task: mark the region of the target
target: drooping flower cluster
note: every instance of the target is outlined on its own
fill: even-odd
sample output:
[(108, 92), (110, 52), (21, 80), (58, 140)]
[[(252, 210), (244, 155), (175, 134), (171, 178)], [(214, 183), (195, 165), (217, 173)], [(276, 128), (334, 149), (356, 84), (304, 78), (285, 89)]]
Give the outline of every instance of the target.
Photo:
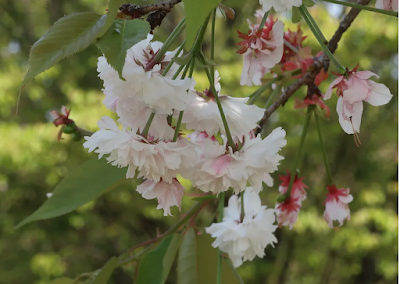
[(283, 44), (283, 39), (284, 25), (282, 21), (275, 20), (271, 15), (265, 22), (265, 26), (259, 29), (259, 24), (252, 24), (248, 19), (249, 29), (248, 34), (245, 34), (238, 31), (239, 38), (244, 39), (237, 44), (243, 46), (236, 52), (240, 54), (244, 54), (243, 67), (240, 84), (249, 86), (256, 85), (261, 85), (261, 78), (272, 68), (281, 61), (284, 49)]
[(327, 187), (328, 193), (325, 202), (325, 208), (324, 217), (326, 221), (331, 228), (336, 228), (333, 224), (335, 220), (339, 222), (339, 226), (343, 225), (344, 220), (350, 220), (350, 210), (348, 205), (353, 199), (352, 195), (348, 193), (351, 191), (348, 189), (337, 189), (336, 185), (332, 185)]
[[(258, 193), (262, 187), (262, 181), (272, 186), (272, 180), (269, 174), (277, 170), (278, 162), (284, 158), (277, 153), (286, 143), (284, 130), (277, 128), (265, 139), (252, 134), (263, 114), (263, 109), (253, 105), (246, 105), (248, 98), (236, 98), (226, 95), (222, 95), (219, 74), (215, 72), (215, 95), (210, 89), (200, 92), (195, 90), (195, 81), (191, 78), (174, 79), (180, 75), (177, 67), (173, 63), (167, 73), (166, 68), (175, 52), (167, 52), (159, 63), (153, 61), (163, 43), (152, 41), (151, 34), (146, 39), (129, 49), (122, 74), (125, 81), (120, 78), (115, 70), (109, 65), (104, 57), (100, 57), (98, 65), (99, 76), (104, 82), (105, 106), (117, 114), (120, 126), (110, 117), (105, 116), (98, 122), (99, 130), (85, 140), (84, 147), (99, 154), (99, 158), (106, 154), (108, 162), (115, 166), (127, 168), (126, 178), (142, 177), (146, 181), (136, 189), (146, 199), (158, 198), (158, 208), (164, 209), (164, 215), (171, 215), (170, 206), (180, 206), (184, 189), (177, 179), (178, 175), (186, 179), (191, 179), (193, 185), (205, 192), (220, 193), (232, 187), (236, 193), (245, 190), (248, 181)], [(173, 120), (178, 117), (179, 111), (184, 111), (182, 121), (188, 129), (195, 130), (192, 134), (185, 137), (171, 126)], [(218, 96), (235, 143), (230, 145), (225, 138), (226, 132), (215, 97)], [(214, 136), (222, 134), (223, 140), (222, 145)]]
[(344, 131), (348, 134), (356, 134), (360, 132), (361, 119), (363, 111), (363, 100), (374, 106), (379, 106), (387, 104), (393, 96), (388, 88), (383, 84), (377, 83), (369, 79), (374, 76), (379, 77), (375, 73), (368, 71), (358, 71), (358, 64), (353, 70), (348, 71), (346, 75), (338, 75), (339, 77), (334, 80), (329, 87), (324, 97), (325, 100), (330, 98), (334, 88), (337, 88), (336, 92), (339, 97), (337, 103), (337, 107), (336, 109), (339, 116), (339, 122)]
[(206, 232), (216, 239), (211, 246), (217, 247), (222, 251), (228, 254), (234, 266), (239, 267), (245, 261), (252, 260), (257, 256), (261, 258), (265, 255), (264, 250), (268, 244), (273, 245), (278, 242), (273, 233), (278, 226), (274, 225), (275, 219), (274, 210), (262, 205), (259, 195), (251, 188), (247, 188), (244, 193), (244, 216), (241, 215), (241, 201), (239, 197), (235, 195), (231, 196), (228, 202), (228, 207), (224, 208), (224, 213), (222, 222), (212, 224), (210, 227), (206, 228)]
[[(303, 202), (306, 198), (307, 195), (305, 189), (307, 186), (301, 181), (305, 178), (298, 178), (296, 173), (290, 195), (282, 202), (278, 202), (275, 207), (276, 212), (277, 216), (278, 226), (289, 226), (290, 229), (292, 229), (298, 218), (299, 212), (301, 208)], [(282, 182), (279, 187), (279, 191), (282, 195), (286, 193), (288, 189), (290, 182), (291, 175), (288, 170), (286, 176), (280, 176), (280, 179)]]

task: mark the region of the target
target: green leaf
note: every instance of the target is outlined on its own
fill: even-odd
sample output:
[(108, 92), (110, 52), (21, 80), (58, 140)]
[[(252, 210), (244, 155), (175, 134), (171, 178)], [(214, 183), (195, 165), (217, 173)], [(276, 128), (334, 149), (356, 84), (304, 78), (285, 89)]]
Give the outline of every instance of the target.
[(118, 258), (114, 257), (110, 258), (107, 263), (103, 266), (101, 270), (97, 275), (92, 281), (91, 284), (106, 284), (114, 271), (118, 264)]
[(174, 234), (172, 239), (168, 247), (168, 249), (164, 257), (163, 262), (163, 283), (166, 281), (172, 266), (175, 259), (176, 254), (180, 245), (182, 237), (180, 234)]
[[(185, 235), (183, 239), (182, 243), (180, 247), (178, 259), (177, 274), (177, 284), (198, 284), (197, 277), (197, 270), (196, 247), (196, 236), (193, 228), (191, 228)], [(215, 282), (208, 282), (213, 284)], [(200, 270), (199, 273), (203, 273)]]
[(163, 239), (159, 245), (153, 250), (149, 252), (144, 256), (139, 265), (138, 277), (137, 284), (163, 284), (164, 270), (163, 266), (164, 264), (164, 257), (166, 254), (169, 246), (174, 236), (170, 235)]
[(203, 1), (195, 0), (183, 0), (186, 17), (186, 46), (191, 47), (193, 44), (197, 33), (200, 28), (203, 24), (205, 20), (212, 10), (216, 8), (221, 1), (222, 0), (201, 0)]
[(86, 48), (96, 39), (97, 35), (104, 25), (106, 16), (101, 16), (95, 13), (88, 12), (86, 13), (79, 13), (66, 16), (56, 21), (53, 25), (31, 48), (29, 60), (29, 68), (20, 87), (20, 92), (27, 83), (36, 76), (54, 65), (61, 60)]
[(303, 5), (307, 7), (311, 7), (315, 5), (315, 2), (312, 0), (304, 0), (302, 1), (302, 5)]
[[(198, 280), (197, 284), (203, 284), (216, 283), (217, 267), (218, 249), (212, 247), (211, 245), (214, 240), (211, 236), (207, 234), (201, 235), (196, 235), (196, 256), (197, 262)], [(226, 261), (222, 261), (222, 284), (240, 284), (240, 283)]]
[(102, 29), (99, 33), (97, 37), (99, 38), (105, 35), (106, 33), (111, 27), (112, 26), (120, 6), (125, 3), (127, 3), (127, 1), (125, 0), (110, 0), (109, 2), (107, 15), (105, 16), (107, 17), (104, 25)]
[(105, 56), (109, 64), (118, 72), (121, 79), (122, 79), (122, 72), (125, 62), (127, 50), (137, 43), (145, 39), (150, 31), (150, 26), (148, 22), (138, 19), (133, 20), (115, 19), (112, 26), (102, 38), (96, 43), (98, 47)]
[(49, 283), (52, 284), (74, 284), (74, 280), (73, 279), (62, 277), (64, 278), (60, 278), (55, 280)]
[(125, 179), (126, 172), (126, 168), (119, 168), (112, 166), (105, 161), (105, 159), (98, 160), (96, 156), (77, 168), (64, 178), (55, 189), (52, 196), (36, 211), (18, 225), (17, 228), (23, 225), (33, 221), (52, 218), (68, 213), (74, 210), (92, 200), (98, 197), (107, 191), (119, 181)]
[(293, 23), (297, 23), (301, 21), (302, 17), (300, 11), (301, 10), (297, 7), (292, 7), (292, 21)]

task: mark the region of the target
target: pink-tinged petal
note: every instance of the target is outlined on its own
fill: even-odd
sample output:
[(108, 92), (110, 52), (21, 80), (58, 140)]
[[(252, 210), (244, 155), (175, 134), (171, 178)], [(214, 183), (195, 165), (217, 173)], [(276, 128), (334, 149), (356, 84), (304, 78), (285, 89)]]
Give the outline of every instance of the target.
[(324, 96), (324, 100), (330, 99), (331, 97), (332, 92), (334, 87), (342, 81), (343, 77), (344, 76), (339, 76), (341, 77), (336, 78), (329, 86)]
[(338, 114), (339, 120), (339, 122), (343, 130), (348, 134), (353, 134), (353, 130), (352, 125), (349, 119), (344, 115), (343, 98), (341, 97), (339, 97), (337, 103), (336, 109)]
[(351, 104), (365, 100), (368, 96), (369, 92), (369, 87), (366, 80), (362, 80), (354, 76), (350, 76), (347, 82), (347, 89), (343, 90), (343, 99), (347, 102)]
[(359, 78), (360, 79), (365, 80), (369, 79), (369, 78), (374, 76), (374, 77), (378, 78), (380, 77), (376, 74), (370, 71), (358, 71), (360, 72), (355, 72), (351, 75), (354, 76), (355, 76)]
[(219, 157), (218, 157), (214, 163), (213, 168), (214, 166), (214, 170), (216, 173), (217, 174), (224, 172), (230, 164), (232, 160), (231, 156), (229, 155), (224, 155)]
[(360, 132), (360, 128), (362, 115), (363, 111), (363, 103), (361, 102), (357, 103), (356, 102), (353, 106), (353, 115), (351, 118), (354, 130), (358, 133)]
[(396, 12), (398, 12), (398, 1), (396, 0), (392, 0), (392, 10)]
[(387, 88), (384, 84), (373, 82), (375, 81), (369, 80), (368, 83), (371, 92), (370, 95), (366, 101), (373, 106), (379, 106), (387, 104), (391, 99), (393, 96), (390, 91), (388, 87)]

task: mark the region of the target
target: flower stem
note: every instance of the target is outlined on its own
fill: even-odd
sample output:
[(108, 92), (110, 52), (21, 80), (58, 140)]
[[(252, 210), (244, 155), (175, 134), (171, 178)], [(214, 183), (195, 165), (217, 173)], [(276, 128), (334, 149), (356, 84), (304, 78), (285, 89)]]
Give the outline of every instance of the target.
[(268, 17), (269, 11), (265, 12), (265, 13), (259, 26), (258, 29), (259, 30), (263, 29), (266, 21)]
[(320, 0), (323, 1), (341, 5), (359, 9), (361, 10), (365, 10), (383, 14), (391, 16), (398, 17), (398, 12), (390, 11), (388, 11), (371, 7), (348, 2), (339, 1), (333, 0)]
[(240, 194), (241, 202), (241, 213), (240, 217), (241, 223), (244, 219), (245, 214), (244, 201), (244, 192), (243, 190)]
[[(223, 191), (221, 194), (220, 192), (220, 197), (218, 205), (218, 213), (219, 213), (218, 217), (218, 221), (219, 223), (222, 222), (223, 218), (224, 208), (225, 197), (225, 193)], [(219, 249), (218, 257), (217, 270), (217, 279), (216, 283), (219, 284), (223, 283), (222, 282), (222, 253)]]
[(284, 77), (280, 76), (277, 76), (279, 77), (274, 78), (270, 81), (267, 83), (263, 85), (257, 90), (252, 94), (249, 96), (251, 97), (249, 101), (248, 100), (248, 105), (250, 105), (254, 104), (256, 100), (260, 97), (262, 93), (276, 82), (282, 79)]
[(148, 63), (148, 66), (153, 66), (161, 61), (163, 57), (168, 50), (172, 43), (179, 35), (183, 30), (185, 27), (185, 19), (184, 17), (181, 21), (175, 28), (166, 40), (161, 48), (157, 53), (155, 57)]
[(284, 40), (284, 45), (285, 45), (290, 49), (297, 54), (299, 51), (296, 47), (295, 47), (289, 42), (285, 39)]
[[(182, 51), (186, 41), (186, 38), (181, 44), (178, 49), (173, 58), (174, 58), (178, 57), (180, 52)], [(167, 66), (163, 73), (163, 76), (167, 76), (166, 75), (171, 68), (174, 63), (174, 62), (172, 59)]]
[(296, 158), (294, 162), (293, 167), (290, 173), (290, 180), (288, 188), (286, 193), (285, 194), (285, 199), (290, 197), (291, 192), (295, 178), (298, 164), (300, 160), (306, 137), (312, 114), (314, 107), (314, 105), (309, 105), (307, 111), (306, 120), (305, 120), (300, 140), (300, 143)]
[[(213, 83), (212, 85), (213, 79), (208, 68), (204, 68), (207, 76), (210, 83), (210, 88), (212, 93), (213, 93), (215, 101), (217, 104), (223, 123), (227, 138), (228, 142), (228, 145), (233, 149), (231, 150), (235, 150), (235, 145), (233, 141), (232, 137), (226, 118), (217, 92), (214, 85)], [(204, 65), (205, 63), (205, 62), (203, 58), (199, 57), (199, 61), (200, 59)]]
[[(189, 73), (188, 77), (192, 77), (194, 69), (195, 60), (192, 58), (190, 62), (186, 65), (181, 78), (184, 79), (188, 71), (189, 71)], [(180, 111), (175, 128), (174, 137), (173, 136), (173, 141), (174, 143), (177, 139), (179, 135), (179, 132), (184, 111)]]
[(330, 169), (324, 144), (323, 140), (322, 133), (319, 122), (319, 119), (316, 111), (314, 108), (314, 114), (316, 122), (318, 135), (322, 151), (323, 155), (324, 162), (327, 175), (329, 180), (329, 184), (334, 184), (332, 175)]
[(326, 45), (327, 42), (315, 21), (309, 13), (307, 9), (307, 8), (302, 5), (299, 10), (303, 18), (313, 33), (323, 50), (325, 54), (326, 54), (336, 67), (339, 73), (341, 74), (345, 74), (346, 70), (333, 55)]
[(206, 19), (201, 29), (200, 30), (198, 35), (195, 41), (192, 50), (190, 51), (195, 57), (197, 54), (201, 49), (204, 36), (210, 17), (211, 13)]
[(150, 127), (155, 115), (155, 112), (152, 112), (146, 124), (144, 129), (143, 130), (141, 134), (143, 137), (147, 138), (147, 135)]
[[(215, 26), (216, 14), (216, 10), (214, 9), (211, 15), (211, 43), (210, 58), (213, 62), (214, 61), (215, 55)], [(214, 66), (212, 65), (210, 66), (211, 72), (211, 74), (214, 74)], [(211, 83), (214, 84), (214, 82)]]

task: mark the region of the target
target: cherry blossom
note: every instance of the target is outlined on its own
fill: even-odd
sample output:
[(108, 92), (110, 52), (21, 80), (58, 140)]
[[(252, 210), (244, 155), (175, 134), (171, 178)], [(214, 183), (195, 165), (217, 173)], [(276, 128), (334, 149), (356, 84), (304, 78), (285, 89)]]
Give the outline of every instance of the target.
[(190, 178), (199, 160), (199, 154), (196, 150), (196, 145), (190, 142), (185, 138), (180, 136), (176, 142), (156, 140), (148, 135), (147, 139), (138, 134), (134, 131), (126, 129), (120, 130), (115, 121), (105, 115), (98, 123), (100, 129), (91, 136), (84, 137), (87, 141), (82, 145), (91, 152), (94, 151), (99, 154), (99, 159), (106, 154), (111, 154), (107, 159), (112, 165), (120, 167), (128, 167), (126, 178), (135, 178), (137, 169), (139, 171), (138, 178), (143, 177), (150, 179), (157, 182), (162, 178), (165, 182), (171, 183), (173, 178), (180, 174), (185, 178)]
[[(277, 216), (278, 226), (289, 226), (290, 229), (292, 229), (298, 218), (299, 213), (303, 202), (306, 198), (306, 193), (305, 189), (307, 186), (301, 181), (305, 178), (298, 178), (296, 174), (290, 194), (283, 202), (278, 202), (275, 207), (276, 212)], [(284, 195), (287, 192), (290, 181), (291, 174), (287, 170), (287, 175), (279, 177), (282, 182), (279, 187), (279, 192)]]
[(170, 183), (160, 180), (159, 182), (155, 182), (151, 180), (145, 180), (142, 184), (138, 186), (136, 190), (141, 194), (143, 198), (148, 199), (152, 199), (157, 198), (158, 204), (157, 209), (164, 209), (164, 216), (171, 216), (170, 207), (174, 206), (178, 206), (180, 211), (181, 202), (184, 192), (184, 188), (175, 177)]
[(398, 12), (398, 0), (377, 0), (375, 6), (375, 7), (379, 9), (383, 9), (385, 10)]
[(128, 50), (122, 74), (125, 81), (120, 78), (118, 74), (107, 62), (104, 56), (99, 58), (98, 65), (99, 76), (104, 82), (104, 92), (106, 95), (105, 103), (108, 108), (115, 109), (116, 101), (120, 98), (129, 97), (133, 97), (137, 100), (143, 102), (148, 108), (153, 109), (159, 114), (172, 114), (173, 109), (180, 111), (185, 109), (186, 105), (192, 98), (187, 94), (187, 90), (195, 83), (193, 79), (187, 77), (183, 79), (172, 79), (172, 75), (177, 71), (177, 66), (174, 64), (165, 76), (163, 76), (164, 70), (175, 54), (175, 51), (166, 53), (161, 62), (153, 62), (154, 58), (161, 47), (163, 43), (156, 41), (152, 42), (153, 35), (148, 35), (147, 39), (143, 40)]
[(273, 67), (281, 61), (283, 53), (283, 41), (284, 25), (282, 21), (274, 20), (272, 16), (270, 16), (265, 23), (263, 28), (259, 30), (259, 24), (252, 24), (248, 19), (249, 27), (248, 34), (242, 33), (238, 31), (239, 38), (244, 40), (236, 44), (243, 46), (236, 52), (240, 54), (244, 54), (243, 66), (240, 84), (249, 86), (256, 85), (261, 85), (260, 76), (263, 76), (268, 70), (268, 69)]
[(331, 228), (334, 228), (333, 223), (335, 220), (339, 222), (339, 226), (342, 226), (345, 219), (350, 220), (350, 210), (348, 205), (353, 199), (353, 195), (349, 194), (350, 190), (348, 189), (337, 189), (335, 184), (327, 187), (327, 189), (329, 192), (325, 201), (325, 206), (324, 217), (326, 221)]
[(67, 109), (67, 107), (63, 106), (62, 105), (60, 112), (59, 112), (56, 110), (54, 110), (50, 111), (50, 114), (53, 119), (53, 124), (56, 126), (62, 125), (66, 125), (74, 122), (73, 120), (69, 119), (69, 115), (71, 111), (71, 109)]
[(307, 97), (306, 97), (302, 100), (295, 98), (294, 108), (297, 109), (301, 109), (306, 108), (310, 105), (318, 105), (321, 109), (321, 110), (325, 111), (326, 118), (327, 117), (329, 117), (331, 112), (328, 106), (321, 100), (321, 96), (314, 94), (311, 99)]
[[(220, 94), (221, 87), (219, 81), (219, 75), (217, 71), (215, 71), (215, 88), (217, 92), (232, 135), (235, 136), (241, 136), (247, 134), (254, 128), (258, 127), (257, 122), (263, 117), (264, 109), (254, 105), (248, 105), (246, 104), (249, 98), (238, 98)], [(225, 135), (225, 130), (217, 104), (211, 91), (207, 89), (204, 93), (198, 93), (194, 94), (194, 98), (191, 103), (187, 106), (183, 116), (182, 123), (185, 123), (188, 129), (193, 129), (197, 131), (204, 131), (211, 136), (219, 132)]]
[(205, 192), (220, 193), (232, 188), (235, 194), (245, 189), (248, 182), (257, 193), (262, 189), (262, 181), (269, 185), (271, 184), (271, 178), (269, 174), (277, 170), (278, 163), (284, 158), (278, 154), (282, 147), (286, 145), (285, 134), (287, 133), (280, 127), (272, 131), (265, 139), (261, 139), (260, 135), (251, 139), (250, 135), (246, 135), (240, 147), (235, 151), (230, 147), (215, 143), (207, 145), (205, 156), (201, 161), (198, 168), (192, 178), (192, 184)]
[(261, 258), (265, 256), (264, 249), (269, 244), (273, 247), (277, 240), (273, 233), (278, 226), (272, 224), (275, 222), (274, 210), (262, 205), (259, 195), (251, 188), (247, 188), (244, 193), (244, 216), (241, 216), (241, 202), (239, 197), (235, 195), (231, 196), (228, 202), (228, 207), (224, 207), (224, 214), (222, 222), (218, 223), (213, 223), (210, 227), (206, 228), (206, 232), (216, 239), (211, 246), (217, 247), (222, 251), (228, 254), (234, 266), (239, 267), (245, 261), (252, 260), (257, 256)]
[(336, 110), (339, 116), (339, 122), (344, 131), (349, 134), (355, 134), (360, 132), (361, 119), (363, 110), (363, 105), (362, 101), (365, 101), (374, 106), (378, 106), (386, 104), (390, 101), (393, 96), (388, 88), (383, 84), (377, 83), (368, 79), (372, 76), (379, 77), (375, 73), (368, 71), (357, 71), (358, 65), (345, 76), (340, 76), (333, 81), (329, 87), (324, 97), (325, 100), (330, 98), (334, 87), (338, 89), (336, 92), (339, 97)]
[(302, 0), (259, 0), (260, 5), (262, 5), (262, 8), (264, 12), (265, 12), (269, 11), (272, 7), (277, 12), (282, 12), (290, 10), (293, 7), (300, 7), (302, 4)]

